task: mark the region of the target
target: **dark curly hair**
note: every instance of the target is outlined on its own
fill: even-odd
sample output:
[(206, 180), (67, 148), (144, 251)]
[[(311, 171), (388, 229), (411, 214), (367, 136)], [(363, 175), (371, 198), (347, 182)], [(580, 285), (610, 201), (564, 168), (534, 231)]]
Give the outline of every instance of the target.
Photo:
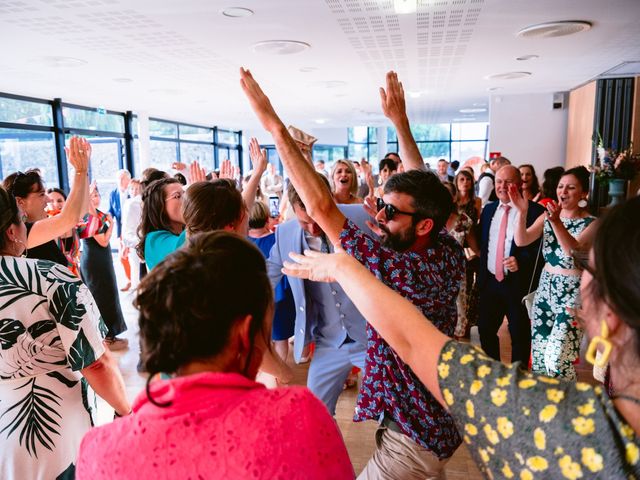
[[(16, 197), (26, 198), (28, 194), (37, 191), (44, 191), (44, 184), (41, 176), (39, 170), (35, 169), (30, 169), (23, 172), (19, 171), (6, 176), (2, 183), (3, 188), (10, 194)], [(36, 188), (34, 191), (34, 185)]]
[(141, 259), (144, 259), (144, 252), (146, 236), (153, 231), (164, 230), (170, 231), (170, 221), (166, 214), (165, 207), (165, 195), (164, 191), (166, 186), (172, 184), (179, 184), (178, 180), (174, 178), (162, 178), (153, 181), (144, 187), (142, 195), (142, 206), (141, 221), (137, 231), (140, 240), (136, 247), (136, 252)]
[[(189, 238), (186, 247), (176, 251), (159, 264), (141, 281), (134, 304), (139, 311), (139, 321), (142, 349), (141, 360), (150, 377), (159, 372), (174, 373), (180, 368), (194, 361), (211, 359), (225, 351), (234, 324), (248, 315), (252, 318), (249, 331), (251, 344), (248, 357), (243, 365), (238, 365), (238, 371), (246, 374), (252, 359), (255, 339), (261, 334), (268, 349), (270, 344), (270, 327), (269, 314), (272, 310), (273, 295), (264, 259), (260, 251), (253, 243), (234, 233), (222, 231), (195, 234)], [(241, 300), (237, 297), (242, 292)]]
[(8, 193), (3, 187), (0, 187), (0, 251), (4, 251), (7, 244), (7, 239), (6, 234), (7, 230), (12, 224), (17, 226), (21, 222), (19, 209), (18, 209), (15, 198), (12, 194)]
[(245, 206), (241, 195), (234, 183), (224, 179), (220, 179), (209, 182), (205, 181), (194, 183), (187, 188), (182, 210), (185, 223), (189, 234), (223, 229), (230, 225), (234, 225), (240, 221), (245, 210)]

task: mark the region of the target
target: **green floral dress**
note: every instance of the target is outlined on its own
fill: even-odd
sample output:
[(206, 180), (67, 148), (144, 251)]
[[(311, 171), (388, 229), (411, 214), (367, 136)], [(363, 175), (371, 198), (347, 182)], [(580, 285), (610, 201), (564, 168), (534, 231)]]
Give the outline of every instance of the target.
[(89, 366), (104, 353), (103, 340), (106, 330), (92, 296), (82, 282), (67, 268), (49, 261), (0, 256), (0, 453), (0, 479), (56, 479), (73, 478), (76, 457), (82, 437), (92, 426), (95, 413), (95, 395), (83, 378), (79, 370)]
[[(553, 273), (543, 270), (534, 300), (532, 324), (532, 371), (538, 373), (554, 377), (561, 377), (575, 381), (577, 377), (573, 363), (578, 357), (583, 333), (576, 320), (573, 312), (579, 291), (580, 277), (576, 275), (565, 275)], [(542, 254), (546, 264), (565, 269), (575, 269), (572, 257), (564, 253), (549, 221), (545, 219), (544, 224)], [(562, 224), (575, 239), (591, 223), (595, 220), (595, 217), (574, 218), (561, 218)]]
[(633, 430), (616, 410), (612, 402), (600, 386), (568, 382), (523, 371), (514, 365), (506, 365), (489, 358), (480, 349), (450, 340), (442, 350), (438, 367), (439, 383), (445, 401), (476, 463), (486, 478), (543, 479), (576, 479), (583, 478), (620, 479), (640, 479), (640, 441)]

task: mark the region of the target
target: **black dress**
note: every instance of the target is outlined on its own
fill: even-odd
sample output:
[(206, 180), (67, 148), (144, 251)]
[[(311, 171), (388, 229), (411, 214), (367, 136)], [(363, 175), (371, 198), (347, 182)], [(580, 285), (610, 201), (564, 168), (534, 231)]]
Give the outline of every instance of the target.
[(115, 273), (110, 246), (103, 247), (93, 238), (83, 239), (83, 250), (80, 262), (80, 270), (82, 278), (89, 289), (95, 300), (104, 322), (108, 329), (107, 337), (112, 338), (127, 330), (120, 304)]

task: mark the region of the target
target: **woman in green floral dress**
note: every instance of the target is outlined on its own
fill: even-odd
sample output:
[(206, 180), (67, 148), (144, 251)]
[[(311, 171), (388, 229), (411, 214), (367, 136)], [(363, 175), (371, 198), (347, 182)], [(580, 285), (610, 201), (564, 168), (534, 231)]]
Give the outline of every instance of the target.
[(637, 220), (640, 198), (637, 197), (614, 209), (602, 220), (588, 261), (579, 263), (583, 268), (580, 290), (582, 301), (581, 317), (593, 349), (605, 347), (617, 396), (609, 398), (600, 386), (565, 381), (523, 371), (518, 364), (506, 365), (490, 358), (471, 345), (454, 341), (442, 334), (408, 301), (381, 283), (353, 258), (341, 253), (327, 255), (309, 251), (305, 257), (291, 254), (297, 264), (286, 264), (285, 274), (320, 281), (337, 280), (370, 323), (412, 369), (423, 383), (454, 418), (474, 460), (486, 478), (543, 479), (640, 479), (640, 360), (640, 224)]
[(27, 240), (27, 230), (13, 196), (0, 187), (0, 479), (58, 479), (73, 478), (75, 461), (81, 439), (93, 424), (95, 412), (95, 391), (121, 414), (127, 414), (130, 410), (119, 369), (103, 345), (105, 328), (89, 291), (69, 269), (50, 261), (22, 258)]
[(550, 202), (547, 207), (547, 214), (539, 217), (527, 230), (522, 219), (527, 216), (528, 203), (516, 189), (510, 191), (511, 200), (519, 212), (515, 228), (514, 239), (518, 246), (528, 245), (542, 236), (543, 240), (542, 252), (545, 264), (535, 296), (532, 323), (532, 371), (554, 377), (560, 377), (570, 380), (577, 380), (574, 363), (578, 357), (583, 333), (575, 318), (574, 312), (579, 291), (580, 273), (575, 267), (570, 252), (583, 243), (590, 233), (589, 225), (596, 219), (585, 210), (588, 191), (589, 172), (583, 167), (577, 167), (566, 171), (562, 176), (557, 187), (558, 202)]

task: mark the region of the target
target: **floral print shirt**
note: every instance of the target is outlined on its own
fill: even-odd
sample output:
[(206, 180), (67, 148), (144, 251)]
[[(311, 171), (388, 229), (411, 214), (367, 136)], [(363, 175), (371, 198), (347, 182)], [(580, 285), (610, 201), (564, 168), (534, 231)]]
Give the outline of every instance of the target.
[[(345, 251), (358, 260), (382, 281), (416, 305), (446, 335), (453, 335), (457, 319), (456, 300), (465, 266), (464, 253), (461, 246), (450, 236), (443, 231), (433, 246), (420, 253), (410, 251), (400, 252), (383, 246), (379, 241), (368, 236), (347, 218), (340, 236), (341, 244)], [(379, 335), (374, 328), (367, 324), (368, 342), (362, 386), (359, 393), (354, 421), (361, 421), (369, 419), (379, 420), (383, 414), (396, 422), (403, 433), (442, 459), (450, 457), (461, 443), (461, 439), (453, 420), (422, 384), (411, 369)]]
[(547, 479), (612, 478), (640, 478), (640, 442), (633, 430), (617, 412), (612, 402), (601, 387), (580, 383), (567, 382), (523, 371), (515, 365), (506, 365), (489, 358), (480, 350), (467, 344), (450, 341), (441, 352), (438, 371), (442, 394), (476, 463), (487, 478)]

